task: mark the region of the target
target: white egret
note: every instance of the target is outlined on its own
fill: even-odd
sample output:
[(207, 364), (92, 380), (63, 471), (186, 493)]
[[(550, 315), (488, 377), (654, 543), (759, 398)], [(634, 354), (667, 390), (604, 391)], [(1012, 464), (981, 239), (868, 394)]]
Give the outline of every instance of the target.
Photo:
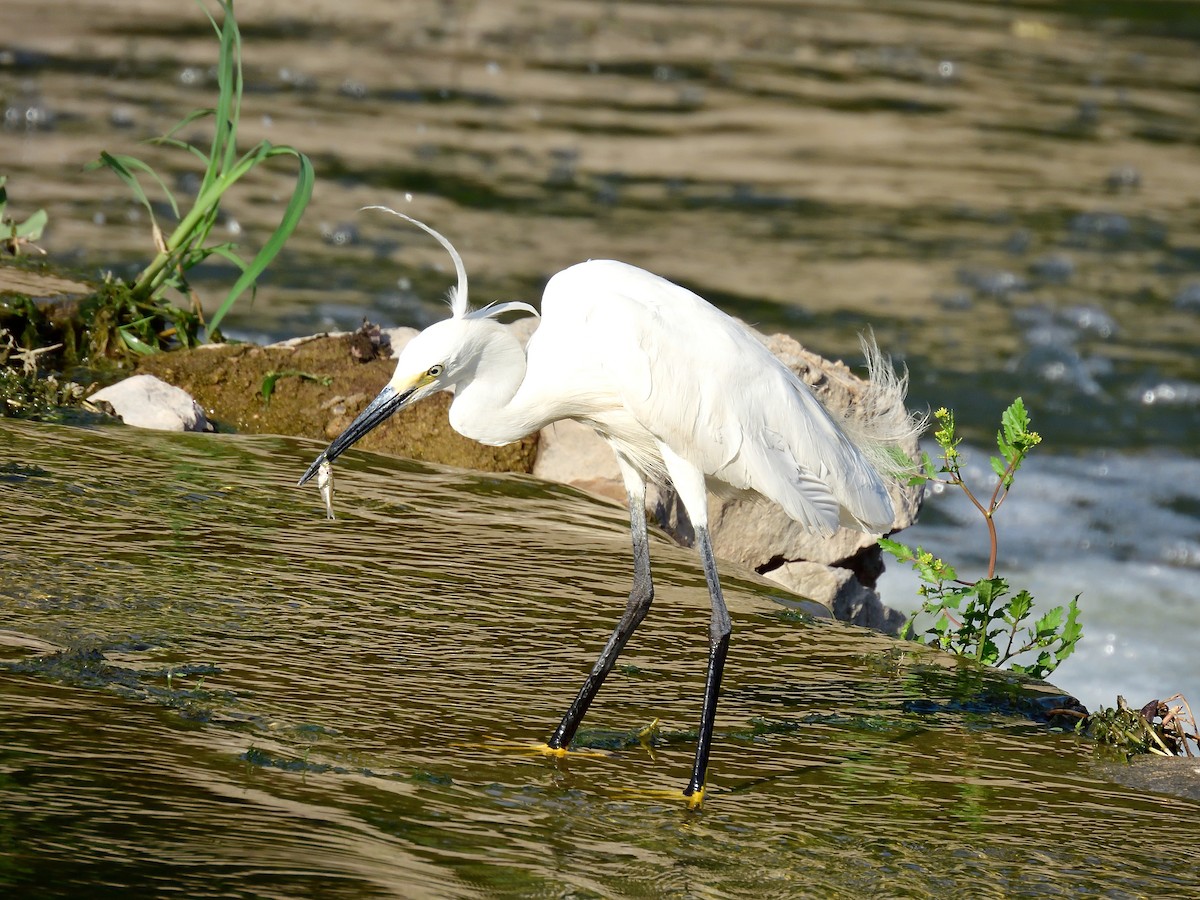
[(647, 482), (672, 483), (691, 520), (711, 599), (707, 677), (692, 776), (683, 794), (694, 807), (702, 800), (720, 684), (731, 628), (708, 532), (707, 491), (756, 493), (778, 504), (801, 525), (828, 535), (841, 525), (877, 534), (891, 528), (894, 511), (884, 482), (897, 472), (892, 449), (917, 426), (903, 409), (904, 381), (885, 364), (872, 341), (865, 341), (872, 381), (857, 419), (836, 419), (786, 366), (744, 327), (689, 290), (632, 265), (609, 260), (582, 262), (552, 276), (543, 293), (540, 324), (524, 348), (495, 317), (517, 309), (539, 315), (528, 303), (508, 302), (470, 310), (463, 261), (449, 241), (425, 224), (385, 207), (374, 207), (404, 218), (431, 234), (451, 253), (459, 283), (450, 293), (451, 317), (426, 328), (402, 349), (391, 381), (314, 462), (300, 481), (301, 485), (393, 413), (438, 391), (454, 390), (448, 421), (457, 432), (488, 445), (511, 443), (560, 419), (573, 419), (593, 427), (613, 448), (627, 490), (633, 549), (633, 584), (624, 613), (581, 690), (547, 743), (551, 750), (565, 753), (590, 705), (635, 628), (648, 613), (653, 596), (645, 507)]

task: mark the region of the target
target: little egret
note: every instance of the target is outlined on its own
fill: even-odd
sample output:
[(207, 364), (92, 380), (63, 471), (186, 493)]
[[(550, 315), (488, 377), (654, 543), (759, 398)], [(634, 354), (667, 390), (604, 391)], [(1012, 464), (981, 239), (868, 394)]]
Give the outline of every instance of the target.
[(707, 677), (692, 775), (683, 795), (693, 807), (702, 801), (720, 685), (731, 629), (708, 531), (707, 492), (758, 494), (780, 505), (796, 522), (825, 535), (842, 526), (877, 534), (890, 528), (895, 514), (884, 481), (900, 471), (893, 448), (917, 426), (902, 406), (906, 379), (893, 373), (871, 341), (864, 341), (872, 378), (857, 418), (836, 419), (797, 377), (739, 323), (687, 289), (634, 266), (610, 260), (589, 260), (553, 275), (544, 290), (539, 326), (524, 348), (495, 317), (510, 311), (539, 312), (521, 301), (469, 309), (464, 263), (450, 242), (426, 224), (384, 207), (374, 207), (404, 218), (436, 238), (453, 257), (459, 283), (449, 294), (451, 317), (426, 328), (402, 349), (391, 381), (316, 460), (299, 481), (302, 485), (393, 413), (438, 391), (453, 390), (449, 424), (464, 436), (493, 446), (513, 442), (557, 420), (572, 419), (593, 427), (612, 447), (627, 491), (633, 549), (633, 584), (624, 613), (586, 681), (547, 743), (551, 752), (565, 753), (596, 694), (654, 598), (645, 508), (647, 482), (672, 484), (691, 520), (711, 600)]

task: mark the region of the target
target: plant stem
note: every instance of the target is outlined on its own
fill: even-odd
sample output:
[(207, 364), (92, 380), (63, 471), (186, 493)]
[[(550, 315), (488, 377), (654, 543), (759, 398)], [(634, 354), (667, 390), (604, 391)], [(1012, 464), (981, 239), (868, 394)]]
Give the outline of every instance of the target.
[(957, 485), (963, 492), (984, 518), (988, 528), (990, 551), (986, 578), (994, 578), (998, 554), (998, 540), (993, 518), (993, 514), (997, 506), (995, 492), (992, 498), (991, 505), (985, 508), (965, 483), (959, 478), (955, 477), (949, 484)]

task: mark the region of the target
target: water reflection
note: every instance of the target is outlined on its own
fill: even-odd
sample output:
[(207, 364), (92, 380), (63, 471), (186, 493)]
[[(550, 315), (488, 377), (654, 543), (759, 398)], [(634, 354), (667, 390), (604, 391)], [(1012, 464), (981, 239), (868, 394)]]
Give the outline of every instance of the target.
[[(258, 296), (226, 321), (239, 336), (263, 338), (358, 326), (363, 315), (391, 324), (424, 324), (439, 314), (448, 275), (437, 247), (356, 215), (359, 206), (416, 197), (414, 210), (462, 247), (480, 298), (535, 299), (548, 275), (582, 259), (612, 255), (678, 279), (766, 329), (786, 330), (828, 354), (856, 354), (855, 332), (870, 322), (884, 345), (911, 365), (915, 402), (952, 406), (977, 439), (1015, 393), (1045, 413), (1046, 445), (1069, 450), (1092, 447), (1098, 432), (1115, 448), (1195, 447), (1200, 320), (1190, 299), (1200, 267), (1194, 153), (1193, 87), (1200, 75), (1185, 6), (1054, 4), (1028, 9), (997, 2), (879, 5), (853, 1), (803, 12), (734, 3), (685, 4), (665, 13), (646, 7), (490, 7), (353, 0), (300, 22), (287, 4), (271, 1), (240, 10), (246, 37), (246, 136), (297, 145), (317, 160), (319, 190), (307, 218)], [(147, 221), (119, 184), (79, 167), (103, 149), (132, 152), (134, 140), (159, 134), (194, 106), (212, 103), (211, 38), (204, 20), (111, 10), (101, 23), (79, 4), (15, 0), (14, 19), (34, 24), (0, 47), (0, 94), (8, 107), (0, 139), (12, 200), (48, 208), (51, 226), (44, 243), (56, 259), (120, 271), (151, 250)], [(249, 245), (276, 219), (283, 180), (265, 172), (248, 194), (232, 195), (224, 211)], [(1067, 317), (1083, 307), (1113, 326), (1081, 343), (1069, 334), (1029, 329), (1028, 316)], [(159, 147), (136, 148), (171, 179), (187, 178), (185, 159)], [(215, 303), (231, 273), (215, 268), (194, 280)]]
[[(1088, 747), (1037, 722), (1058, 700), (946, 665), (940, 657), (864, 632), (784, 613), (756, 581), (725, 573), (736, 627), (719, 721), (709, 803), (698, 815), (646, 791), (685, 783), (703, 679), (706, 593), (692, 556), (660, 540), (654, 548), (661, 595), (589, 718), (589, 742), (615, 750), (549, 761), (529, 749), (555, 725), (620, 609), (628, 580), (623, 510), (525, 479), (476, 475), (353, 453), (342, 468), (337, 522), (324, 520), (318, 495), (291, 487), (314, 448), (297, 441), (72, 429), (5, 422), (0, 427), (10, 459), (0, 557), (1, 830), (9, 836), (0, 885), (63, 897), (100, 885), (213, 897), (235, 892), (349, 896), (599, 895), (874, 896), (903, 883), (912, 897), (988, 884), (998, 897), (1044, 894), (1070, 870), (1083, 893), (1106, 892), (1116, 871), (1123, 891), (1171, 891), (1157, 863), (1200, 838), (1176, 802), (1095, 780)], [(661, 731), (651, 748), (619, 739), (658, 717)]]
[[(1180, 804), (1095, 784), (1075, 742), (965, 702), (979, 693), (873, 639), (777, 618), (748, 581), (728, 591), (740, 606), (713, 772), (713, 803), (699, 818), (630, 791), (683, 783), (702, 670), (704, 588), (691, 556), (656, 546), (663, 597), (592, 716), (610, 737), (664, 717), (662, 746), (552, 764), (507, 746), (546, 735), (593, 659), (625, 596), (627, 540), (624, 512), (548, 488), (356, 456), (338, 486), (344, 521), (324, 523), (318, 496), (290, 490), (313, 448), (262, 439), (158, 438), (1, 424), (0, 656), (12, 662), (77, 649), (57, 668), (1, 669), (0, 884), (66, 895), (186, 887), (189, 894), (767, 896), (1185, 894), (1163, 859), (1187, 859), (1197, 839)], [(240, 8), (247, 39), (247, 138), (297, 144), (317, 159), (319, 188), (305, 223), (253, 303), (228, 320), (241, 337), (283, 337), (373, 320), (422, 325), (439, 315), (449, 276), (439, 249), (358, 218), (356, 208), (415, 194), (420, 213), (463, 248), (479, 299), (534, 299), (548, 274), (586, 257), (620, 257), (681, 280), (736, 314), (833, 355), (852, 355), (864, 323), (912, 370), (914, 403), (951, 406), (975, 442), (989, 441), (1000, 409), (1021, 393), (1046, 441), (1004, 514), (1014, 518), (1003, 563), (1047, 602), (1083, 592), (1086, 638), (1061, 683), (1111, 705), (1115, 693), (1161, 697), (1192, 677), (1195, 633), (1200, 310), (1195, 21), (1190, 4), (839, 3), (797, 11), (754, 4), (511, 6), (351, 0), (298, 19), (290, 4), (267, 0)], [(40, 0), (8, 0), (12, 30), (0, 38), (1, 151), (13, 210), (49, 209), (46, 246), (57, 262), (127, 273), (150, 254), (149, 223), (120, 185), (80, 169), (102, 149), (140, 153), (186, 193), (190, 176), (166, 150), (135, 145), (211, 99), (211, 37), (201, 16)], [(277, 213), (285, 184), (268, 172), (225, 210), (251, 246)], [(968, 561), (974, 538), (936, 501), (917, 540)], [(220, 297), (231, 275), (216, 269), (194, 280), (206, 297)], [(896, 606), (912, 589), (885, 587)]]

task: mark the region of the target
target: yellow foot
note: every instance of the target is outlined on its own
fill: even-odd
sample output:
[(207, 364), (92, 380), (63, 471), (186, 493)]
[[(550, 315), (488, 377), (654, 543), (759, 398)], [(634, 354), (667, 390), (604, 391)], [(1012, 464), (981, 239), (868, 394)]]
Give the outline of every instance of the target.
[(602, 750), (587, 748), (574, 749), (560, 748), (552, 748), (546, 742), (526, 741), (510, 741), (498, 739), (485, 739), (484, 743), (464, 745), (480, 749), (497, 749), (517, 752), (523, 755), (552, 757), (560, 759), (570, 757), (608, 757), (609, 753)]
[(592, 748), (585, 748), (569, 749), (565, 747), (554, 748), (543, 742), (534, 742), (530, 745), (543, 755), (561, 759), (569, 757), (606, 757), (610, 755), (608, 751)]
[(672, 802), (683, 801), (688, 809), (693, 810), (701, 808), (705, 791), (704, 787), (695, 791), (690, 795), (685, 794), (682, 790), (670, 789), (663, 789), (645, 788), (636, 790), (620, 791), (620, 797), (631, 799), (643, 799), (647, 798)]

